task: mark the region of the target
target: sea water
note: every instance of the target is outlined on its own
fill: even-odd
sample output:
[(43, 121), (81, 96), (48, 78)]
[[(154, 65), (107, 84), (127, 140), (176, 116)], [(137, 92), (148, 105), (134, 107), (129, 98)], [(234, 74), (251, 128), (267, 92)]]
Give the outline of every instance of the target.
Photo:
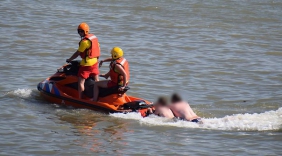
[[(0, 155), (143, 155), (281, 155), (282, 103), (281, 44), (282, 2), (277, 0), (242, 1), (222, 1), (218, 0), (208, 1), (180, 1), (158, 0), (129, 1), (123, 0), (92, 1), (88, 0), (80, 1), (63, 1), (23, 0), (19, 1), (1, 0), (0, 5), (0, 41), (0, 110), (1, 123), (0, 134)], [(129, 61), (131, 74), (129, 95), (146, 99), (153, 102), (160, 96), (170, 97), (171, 93), (178, 92), (190, 104), (193, 109), (203, 120), (203, 124), (199, 124), (182, 121), (173, 121), (153, 115), (143, 119), (138, 113), (118, 114), (105, 114), (90, 110), (59, 106), (41, 98), (37, 89), (37, 84), (54, 73), (78, 48), (79, 37), (76, 30), (80, 22), (88, 22), (91, 32), (98, 37), (101, 48), (101, 59), (109, 58), (111, 47), (118, 46), (123, 49), (125, 58)], [(100, 70), (101, 74), (108, 72), (108, 64), (104, 63)]]

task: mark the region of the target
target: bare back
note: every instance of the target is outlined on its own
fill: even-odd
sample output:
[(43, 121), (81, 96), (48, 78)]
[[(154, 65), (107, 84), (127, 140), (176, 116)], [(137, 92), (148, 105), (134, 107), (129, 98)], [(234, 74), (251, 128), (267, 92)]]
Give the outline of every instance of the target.
[(170, 107), (175, 116), (181, 118), (181, 119), (185, 119), (189, 121), (193, 120), (194, 119), (199, 118), (194, 112), (191, 108), (189, 104), (187, 102), (183, 101), (179, 102), (177, 102), (173, 104), (170, 105)]
[(171, 110), (171, 109), (166, 106), (157, 106), (155, 111), (154, 114), (164, 117), (169, 118), (171, 119), (175, 117)]

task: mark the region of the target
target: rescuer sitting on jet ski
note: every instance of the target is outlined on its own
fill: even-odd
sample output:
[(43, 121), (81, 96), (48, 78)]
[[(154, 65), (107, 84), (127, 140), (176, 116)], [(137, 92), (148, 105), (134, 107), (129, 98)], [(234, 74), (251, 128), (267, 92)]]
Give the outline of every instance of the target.
[(100, 76), (105, 78), (108, 79), (109, 76), (111, 80), (107, 80), (99, 81), (95, 82), (94, 89), (93, 101), (97, 101), (98, 99), (99, 91), (99, 87), (104, 88), (108, 88), (117, 86), (119, 91), (123, 91), (128, 84), (130, 76), (129, 69), (129, 64), (127, 60), (123, 57), (123, 51), (122, 49), (118, 47), (114, 47), (111, 51), (111, 55), (112, 59), (109, 67), (110, 67), (109, 73), (100, 75)]

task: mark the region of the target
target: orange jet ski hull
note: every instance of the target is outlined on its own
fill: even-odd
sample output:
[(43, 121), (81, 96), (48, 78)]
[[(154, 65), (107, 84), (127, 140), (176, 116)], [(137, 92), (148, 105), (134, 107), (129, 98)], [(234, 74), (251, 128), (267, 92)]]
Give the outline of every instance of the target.
[(129, 96), (124, 92), (118, 92), (117, 87), (106, 89), (100, 89), (98, 102), (92, 101), (91, 100), (93, 93), (93, 86), (95, 82), (91, 79), (87, 79), (85, 83), (85, 89), (84, 94), (82, 99), (78, 99), (78, 90), (77, 92), (78, 83), (77, 70), (78, 72), (79, 65), (78, 61), (73, 61), (69, 64), (67, 64), (58, 69), (58, 71), (50, 77), (39, 83), (37, 87), (40, 92), (41, 96), (50, 102), (53, 103), (70, 106), (78, 108), (85, 108), (103, 112), (108, 113), (125, 112), (123, 113), (132, 112), (139, 112), (143, 117), (147, 116), (147, 108), (152, 107), (152, 103), (146, 100), (137, 97)]

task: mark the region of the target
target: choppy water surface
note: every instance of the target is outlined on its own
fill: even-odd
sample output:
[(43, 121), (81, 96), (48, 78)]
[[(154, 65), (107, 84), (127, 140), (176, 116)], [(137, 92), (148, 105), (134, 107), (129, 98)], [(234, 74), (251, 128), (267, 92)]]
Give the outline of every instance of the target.
[[(281, 155), (282, 105), (282, 62), (282, 42), (282, 2), (265, 0), (253, 1), (170, 1), (166, 0), (148, 1), (89, 1), (62, 1), (24, 0), (18, 1), (2, 0), (0, 4), (0, 37), (1, 41), (0, 66), (0, 124), (0, 155), (138, 155), (142, 154), (149, 155)], [(131, 89), (128, 94), (153, 101), (160, 95), (168, 96), (175, 91), (180, 92), (204, 121), (203, 125), (181, 121), (174, 122), (155, 116), (141, 118), (137, 113), (108, 115), (90, 110), (66, 108), (47, 102), (39, 96), (36, 85), (41, 81), (55, 72), (76, 49), (79, 37), (75, 30), (80, 22), (87, 22), (90, 26), (91, 32), (98, 36), (102, 51), (102, 59), (108, 57), (112, 46), (121, 46), (131, 67)], [(101, 68), (102, 74), (108, 70), (107, 64)]]

